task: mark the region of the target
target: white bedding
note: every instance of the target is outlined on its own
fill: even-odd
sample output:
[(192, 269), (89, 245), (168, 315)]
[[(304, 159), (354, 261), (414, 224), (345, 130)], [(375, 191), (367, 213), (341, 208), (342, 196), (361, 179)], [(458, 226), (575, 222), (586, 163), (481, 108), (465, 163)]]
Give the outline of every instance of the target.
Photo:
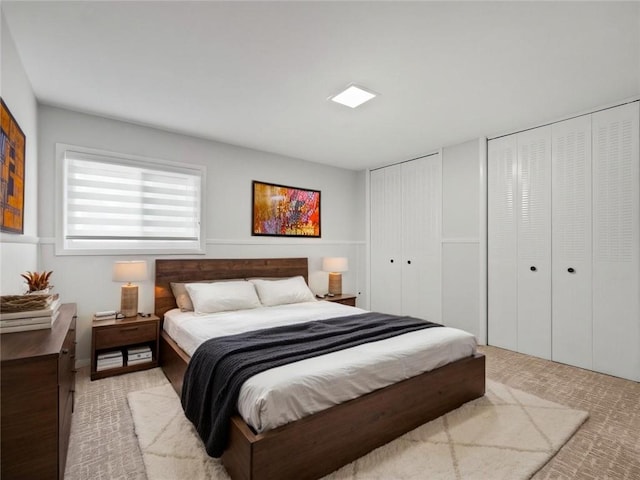
[[(476, 352), (476, 339), (472, 334), (453, 328), (444, 327), (426, 329), (300, 361), (265, 371), (250, 378), (242, 386), (238, 402), (238, 411), (247, 423), (259, 432), (269, 430), (370, 392), (471, 355)], [(201, 343), (210, 338), (270, 327), (362, 313), (366, 310), (331, 302), (320, 301), (200, 315), (175, 309), (165, 314), (164, 329), (184, 351), (191, 355)]]

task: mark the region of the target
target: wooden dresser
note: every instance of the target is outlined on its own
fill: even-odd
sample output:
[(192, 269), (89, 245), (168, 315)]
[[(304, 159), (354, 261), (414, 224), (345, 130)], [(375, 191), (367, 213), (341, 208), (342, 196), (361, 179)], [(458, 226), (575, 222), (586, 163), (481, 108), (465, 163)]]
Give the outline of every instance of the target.
[(76, 304), (63, 304), (60, 308), (60, 313), (51, 329), (5, 334), (0, 335), (1, 368), (1, 393), (0, 434), (1, 462), (0, 476), (3, 480), (24, 479), (63, 479), (74, 401), (75, 377)]

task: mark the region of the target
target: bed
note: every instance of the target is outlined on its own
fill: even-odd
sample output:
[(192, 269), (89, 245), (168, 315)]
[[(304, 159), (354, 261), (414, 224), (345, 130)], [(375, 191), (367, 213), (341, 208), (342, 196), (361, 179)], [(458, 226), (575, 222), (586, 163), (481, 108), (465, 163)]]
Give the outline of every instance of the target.
[[(233, 480), (298, 479), (315, 479), (329, 473), (416, 427), (484, 394), (485, 386), (485, 370), (484, 357), (477, 353), (326, 409), (259, 434), (239, 414), (232, 417), (228, 445), (222, 456), (222, 462)], [(156, 260), (155, 313), (162, 318), (177, 305), (171, 289), (171, 282), (188, 282), (260, 277), (265, 278), (279, 278), (301, 276), (307, 281), (308, 269), (306, 258), (284, 258), (280, 259), (246, 259)], [(175, 390), (180, 394), (184, 375), (191, 356), (162, 328), (160, 364)]]

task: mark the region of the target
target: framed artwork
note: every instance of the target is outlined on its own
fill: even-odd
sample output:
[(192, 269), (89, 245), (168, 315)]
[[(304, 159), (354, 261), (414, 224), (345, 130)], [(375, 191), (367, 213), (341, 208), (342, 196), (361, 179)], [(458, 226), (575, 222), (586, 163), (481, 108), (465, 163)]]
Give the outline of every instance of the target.
[(252, 236), (280, 236), (321, 237), (321, 218), (320, 214), (321, 200), (321, 192), (319, 191), (253, 181)]
[(25, 169), (25, 135), (6, 105), (4, 100), (0, 98), (0, 181), (0, 230), (5, 232), (22, 234), (24, 230), (24, 191)]

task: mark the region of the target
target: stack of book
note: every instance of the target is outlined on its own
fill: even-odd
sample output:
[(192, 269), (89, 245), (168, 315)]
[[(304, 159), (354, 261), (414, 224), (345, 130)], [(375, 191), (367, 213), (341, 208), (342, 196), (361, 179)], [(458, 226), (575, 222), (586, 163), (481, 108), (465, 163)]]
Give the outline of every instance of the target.
[(150, 346), (146, 345), (146, 346), (131, 347), (127, 349), (127, 365), (134, 365), (143, 363), (147, 363), (152, 361), (152, 352)]
[(123, 353), (120, 349), (116, 351), (112, 351), (100, 353), (97, 356), (96, 371), (100, 371), (109, 369), (114, 368), (123, 367)]
[[(0, 334), (45, 329), (51, 329), (59, 313), (60, 300), (57, 295), (35, 295), (23, 302), (18, 301), (20, 296), (8, 296), (2, 297), (2, 303), (0, 307)], [(24, 305), (34, 305), (34, 308), (22, 309), (18, 306), (21, 302)], [(30, 297), (28, 294), (23, 297)], [(33, 297), (43, 297), (37, 299)]]

